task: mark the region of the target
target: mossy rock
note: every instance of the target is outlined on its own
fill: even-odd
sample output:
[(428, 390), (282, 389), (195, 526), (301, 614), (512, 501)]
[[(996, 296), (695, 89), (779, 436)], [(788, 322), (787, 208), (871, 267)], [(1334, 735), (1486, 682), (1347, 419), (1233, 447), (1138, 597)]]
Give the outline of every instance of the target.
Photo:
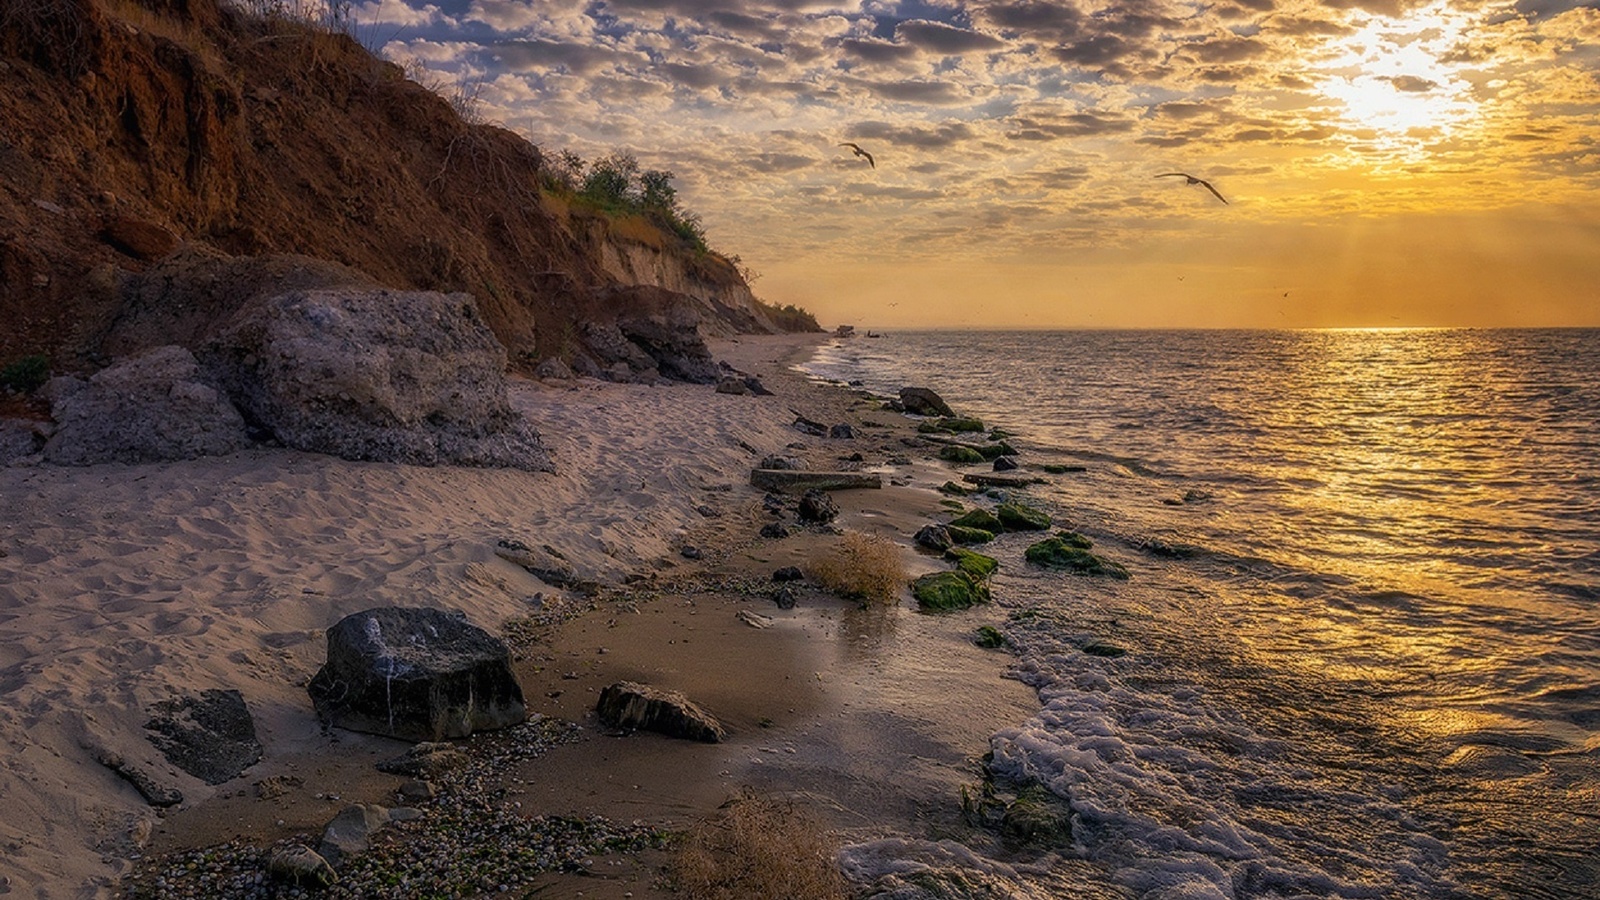
[(945, 557), (954, 561), (958, 570), (977, 580), (987, 579), (1000, 567), (997, 560), (989, 556), (959, 547), (952, 547), (945, 552)]
[(993, 541), (995, 537), (995, 532), (985, 529), (950, 524), (945, 526), (947, 532), (953, 541), (961, 545), (984, 544)]
[(1118, 658), (1127, 654), (1127, 650), (1122, 647), (1102, 641), (1096, 640), (1082, 647), (1083, 652), (1090, 655), (1103, 658)]
[(1080, 533), (1068, 530), (1061, 530), (1056, 533), (1055, 537), (1070, 547), (1087, 550), (1093, 547), (1093, 543), (1091, 539)]
[(1004, 530), (1001, 520), (993, 513), (984, 509), (974, 509), (948, 523), (956, 527), (974, 528), (980, 529), (997, 534)]
[(971, 489), (951, 481), (947, 481), (938, 488), (938, 492), (954, 496), (966, 496), (974, 493), (975, 489)]
[(990, 431), (988, 439), (992, 441), (997, 441), (1007, 439), (1013, 435), (1001, 428), (995, 428)]
[(1006, 639), (1002, 632), (990, 625), (979, 626), (975, 633), (974, 643), (981, 648), (993, 649), (1006, 645)]
[(1001, 456), (1018, 456), (1018, 451), (1006, 442), (1001, 442), (982, 445), (976, 448), (981, 455), (987, 460), (993, 460)]
[(938, 612), (964, 609), (990, 600), (987, 586), (960, 571), (947, 571), (927, 574), (916, 579), (912, 585), (913, 595), (923, 611)]
[(943, 499), (938, 502), (940, 506), (951, 510), (955, 512), (963, 512), (966, 508), (965, 504), (957, 500), (951, 499)]
[(965, 464), (980, 463), (984, 461), (984, 456), (973, 448), (957, 444), (949, 444), (941, 447), (938, 454), (940, 459), (952, 462)]
[(1005, 529), (1011, 531), (1039, 531), (1048, 529), (1051, 524), (1051, 517), (1042, 511), (1018, 502), (1008, 502), (999, 505), (995, 512), (996, 518)]
[(1070, 808), (1067, 803), (1040, 785), (1029, 785), (1020, 790), (1016, 799), (1008, 804), (1001, 822), (1001, 832), (1012, 843), (1030, 846), (1055, 847), (1069, 845), (1072, 839)]
[(1030, 546), (1024, 553), (1027, 561), (1040, 565), (1069, 571), (1077, 574), (1112, 577), (1125, 580), (1130, 577), (1127, 569), (1120, 564), (1092, 553), (1085, 549), (1067, 544), (1060, 537), (1051, 537)]

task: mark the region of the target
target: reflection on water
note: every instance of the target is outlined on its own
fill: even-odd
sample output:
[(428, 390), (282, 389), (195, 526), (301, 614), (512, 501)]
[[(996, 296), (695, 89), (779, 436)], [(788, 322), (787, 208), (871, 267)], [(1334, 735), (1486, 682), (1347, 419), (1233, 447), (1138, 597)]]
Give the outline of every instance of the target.
[[(1203, 896), (1600, 897), (1600, 817), (1600, 453), (1600, 331), (1404, 331), (896, 334), (875, 342), (835, 342), (808, 369), (891, 394), (906, 384), (930, 384), (957, 408), (1007, 428), (1029, 462), (1084, 464), (1031, 496), (1135, 572), (1131, 583), (1105, 584), (1030, 570), (1017, 547), (998, 546), (997, 603), (1012, 610), (1020, 674), (1047, 705), (1039, 718), (995, 737), (998, 763), (1043, 781), (1072, 802), (1085, 825), (1083, 851), (1121, 885), (1154, 897), (1163, 878)], [(1119, 660), (1088, 658), (1079, 649), (1099, 637), (1133, 648)], [(1152, 552), (1180, 545), (1198, 550), (1189, 556)]]

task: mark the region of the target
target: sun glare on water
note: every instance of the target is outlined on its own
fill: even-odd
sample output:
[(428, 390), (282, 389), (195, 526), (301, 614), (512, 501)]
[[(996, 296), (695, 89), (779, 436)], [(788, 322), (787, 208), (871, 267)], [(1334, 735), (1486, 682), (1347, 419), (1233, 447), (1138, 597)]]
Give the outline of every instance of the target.
[(1316, 67), (1322, 77), (1316, 86), (1322, 94), (1338, 102), (1349, 125), (1376, 131), (1380, 143), (1392, 149), (1417, 148), (1425, 141), (1446, 138), (1476, 116), (1477, 108), (1471, 94), (1472, 86), (1462, 75), (1459, 65), (1449, 61), (1451, 51), (1461, 46), (1476, 17), (1451, 8), (1445, 3), (1437, 3), (1394, 18), (1379, 16), (1356, 20), (1357, 31), (1334, 40), (1324, 48), (1330, 53)]

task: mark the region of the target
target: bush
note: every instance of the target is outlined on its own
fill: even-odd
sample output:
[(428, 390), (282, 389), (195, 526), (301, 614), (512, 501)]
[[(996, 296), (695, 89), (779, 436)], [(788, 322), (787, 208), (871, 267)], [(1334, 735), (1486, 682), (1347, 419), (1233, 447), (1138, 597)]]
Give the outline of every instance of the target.
[(31, 393), (41, 387), (48, 380), (49, 374), (48, 358), (42, 355), (34, 355), (17, 359), (0, 370), (0, 387), (23, 393)]
[(812, 564), (812, 576), (823, 587), (843, 597), (887, 604), (895, 602), (906, 575), (898, 546), (887, 539), (855, 532), (849, 532)]
[(721, 814), (690, 829), (668, 869), (667, 882), (674, 891), (689, 897), (707, 900), (744, 900), (748, 898), (791, 898), (795, 900), (842, 900), (846, 895), (845, 883), (834, 862), (835, 846), (827, 832), (812, 817), (788, 803), (757, 797), (747, 792), (726, 805)]

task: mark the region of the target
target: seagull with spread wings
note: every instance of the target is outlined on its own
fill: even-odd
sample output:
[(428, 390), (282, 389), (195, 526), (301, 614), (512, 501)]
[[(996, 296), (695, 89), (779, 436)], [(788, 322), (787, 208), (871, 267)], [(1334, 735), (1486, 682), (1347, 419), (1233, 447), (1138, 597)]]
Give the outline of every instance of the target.
[(1202, 185), (1226, 205), (1228, 202), (1209, 182), (1195, 177), (1186, 173), (1177, 172), (1160, 174), (1154, 177), (1185, 177), (1187, 185)]
[(864, 150), (855, 143), (847, 142), (843, 142), (838, 145), (852, 148), (855, 156), (866, 158), (870, 166), (875, 169), (875, 162), (871, 154)]

